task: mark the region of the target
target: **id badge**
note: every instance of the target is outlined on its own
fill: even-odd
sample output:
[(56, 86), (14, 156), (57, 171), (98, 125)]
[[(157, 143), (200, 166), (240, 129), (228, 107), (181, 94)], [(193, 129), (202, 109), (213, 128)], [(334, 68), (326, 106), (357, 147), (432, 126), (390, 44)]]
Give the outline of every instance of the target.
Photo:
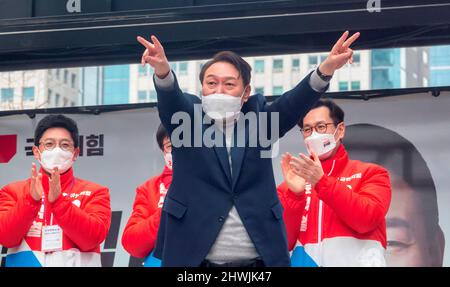
[(41, 250), (44, 252), (49, 252), (58, 251), (62, 250), (63, 240), (62, 229), (57, 225), (51, 225), (47, 226), (43, 226), (42, 233), (42, 246)]

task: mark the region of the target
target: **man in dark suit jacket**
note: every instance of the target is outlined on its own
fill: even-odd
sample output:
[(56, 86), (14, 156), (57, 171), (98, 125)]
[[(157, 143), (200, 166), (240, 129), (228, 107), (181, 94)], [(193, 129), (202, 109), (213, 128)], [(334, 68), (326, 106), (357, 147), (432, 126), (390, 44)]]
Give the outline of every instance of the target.
[(171, 70), (162, 45), (155, 36), (151, 37), (153, 44), (138, 36), (138, 41), (146, 47), (141, 64), (149, 63), (155, 70), (154, 81), (157, 93), (159, 117), (171, 136), (173, 161), (173, 179), (164, 203), (155, 251), (155, 256), (162, 259), (162, 266), (206, 266), (290, 266), (285, 227), (282, 218), (283, 211), (276, 191), (271, 158), (267, 156), (275, 142), (293, 127), (309, 110), (325, 91), (334, 72), (351, 60), (353, 52), (348, 46), (359, 37), (359, 32), (348, 39), (349, 33), (345, 32), (335, 45), (327, 59), (295, 87), (268, 105), (262, 95), (251, 96), (250, 77), (251, 68), (246, 61), (233, 52), (221, 52), (203, 66), (200, 75), (202, 86), (202, 98), (184, 93), (180, 90), (175, 74)]

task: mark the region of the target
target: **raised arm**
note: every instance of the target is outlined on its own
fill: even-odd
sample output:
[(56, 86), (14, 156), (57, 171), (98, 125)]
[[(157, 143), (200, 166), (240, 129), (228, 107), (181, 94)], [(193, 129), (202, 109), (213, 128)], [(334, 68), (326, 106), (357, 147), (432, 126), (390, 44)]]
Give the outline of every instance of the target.
[(182, 111), (192, 115), (193, 111), (193, 105), (186, 94), (183, 93), (179, 87), (174, 73), (171, 71), (170, 66), (163, 47), (161, 43), (156, 36), (152, 35), (151, 38), (152, 43), (140, 36), (136, 39), (146, 48), (141, 58), (141, 64), (144, 65), (148, 63), (154, 70), (154, 76), (153, 78), (157, 95), (157, 105), (161, 121), (170, 134), (176, 126), (171, 123), (172, 117), (175, 113)]
[(155, 71), (155, 75), (161, 79), (164, 79), (169, 73), (171, 69), (168, 61), (163, 47), (159, 40), (153, 34), (151, 37), (152, 43), (140, 36), (137, 37), (137, 39), (146, 49), (143, 54), (141, 60), (141, 64), (144, 65), (147, 63), (151, 65)]
[(291, 90), (285, 93), (266, 108), (267, 112), (277, 112), (279, 117), (279, 135), (282, 136), (299, 122), (318, 100), (328, 87), (328, 83), (335, 71), (341, 68), (347, 63), (353, 63), (353, 51), (350, 47), (360, 36), (359, 32), (348, 38), (350, 32), (346, 31), (334, 45), (325, 61), (321, 63), (319, 67), (302, 80), (298, 85)]

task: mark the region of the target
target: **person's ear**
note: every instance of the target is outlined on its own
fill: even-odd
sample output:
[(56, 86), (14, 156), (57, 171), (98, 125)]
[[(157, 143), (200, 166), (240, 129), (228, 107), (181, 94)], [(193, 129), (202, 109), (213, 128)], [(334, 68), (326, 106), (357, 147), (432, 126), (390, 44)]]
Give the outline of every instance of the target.
[(80, 152), (80, 148), (78, 147), (74, 149), (73, 161), (76, 161), (78, 157)]
[(36, 160), (40, 161), (40, 155), (39, 148), (37, 146), (33, 145), (32, 150), (34, 157)]
[(249, 84), (244, 90), (243, 96), (242, 103), (243, 104), (247, 102), (250, 96), (251, 91), (251, 87)]
[(338, 127), (338, 140), (341, 140), (342, 141), (345, 136), (345, 132), (346, 128), (344, 122), (342, 122)]

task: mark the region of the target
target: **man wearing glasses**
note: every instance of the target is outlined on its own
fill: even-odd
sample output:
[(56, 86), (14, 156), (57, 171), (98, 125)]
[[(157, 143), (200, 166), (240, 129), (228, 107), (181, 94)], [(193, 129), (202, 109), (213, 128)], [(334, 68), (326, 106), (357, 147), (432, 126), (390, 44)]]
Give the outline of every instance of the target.
[(40, 164), (40, 170), (33, 162), (31, 169), (31, 178), (10, 184), (0, 190), (0, 244), (8, 248), (6, 260), (6, 265), (11, 267), (20, 266), (35, 267), (58, 266), (101, 266), (100, 251), (100, 245), (105, 239), (109, 229), (111, 218), (110, 198), (108, 188), (74, 177), (72, 165), (79, 154), (79, 138), (77, 125), (73, 120), (62, 115), (48, 115), (39, 122), (35, 131), (33, 151), (34, 157)]
[(386, 224), (385, 217), (389, 208), (391, 197), (391, 186), (388, 172), (380, 166), (355, 160), (350, 160), (342, 141), (345, 135), (344, 112), (338, 105), (329, 100), (320, 100), (299, 123), (310, 157), (300, 153), (297, 158), (287, 153), (282, 156), (281, 164), (284, 181), (278, 188), (278, 193), (284, 208), (284, 218), (287, 230), (289, 250), (293, 250), (291, 257), (292, 266), (386, 266), (385, 258), (386, 242)]

